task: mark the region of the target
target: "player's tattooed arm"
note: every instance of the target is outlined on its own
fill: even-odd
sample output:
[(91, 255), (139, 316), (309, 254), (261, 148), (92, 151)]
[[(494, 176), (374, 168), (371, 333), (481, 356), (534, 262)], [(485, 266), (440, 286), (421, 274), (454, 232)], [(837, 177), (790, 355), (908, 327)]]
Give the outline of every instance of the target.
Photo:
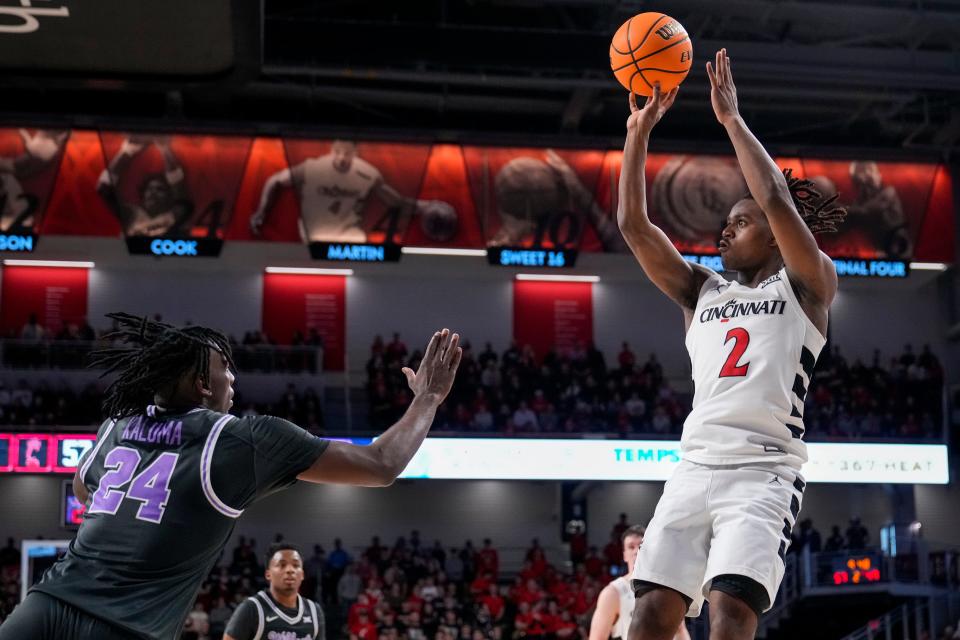
[(725, 128), (733, 144), (742, 171), (751, 195), (766, 215), (791, 279), (799, 282), (819, 305), (829, 306), (836, 294), (838, 282), (834, 264), (819, 248), (813, 234), (797, 210), (783, 173), (750, 130), (739, 114), (736, 88), (733, 82), (730, 61), (724, 48), (716, 53), (715, 66), (707, 62), (707, 72), (711, 85), (711, 102), (717, 119)]
[(648, 277), (664, 293), (684, 309), (690, 311), (695, 308), (701, 286), (713, 272), (699, 265), (693, 265), (684, 259), (664, 232), (649, 220), (646, 201), (645, 168), (650, 131), (673, 103), (677, 92), (676, 88), (664, 96), (656, 85), (652, 96), (648, 98), (642, 109), (637, 106), (635, 94), (631, 94), (629, 100), (631, 113), (627, 121), (627, 130), (619, 186), (618, 226), (624, 238)]
[(369, 446), (360, 446), (332, 440), (326, 450), (309, 469), (300, 474), (298, 478), (309, 482), (347, 484), (365, 486), (386, 486), (391, 485), (409, 463), (427, 435), (438, 407), (450, 391), (462, 356), (458, 334), (443, 330), (432, 335), (417, 372), (405, 367), (403, 372), (414, 395), (414, 399), (402, 418)]

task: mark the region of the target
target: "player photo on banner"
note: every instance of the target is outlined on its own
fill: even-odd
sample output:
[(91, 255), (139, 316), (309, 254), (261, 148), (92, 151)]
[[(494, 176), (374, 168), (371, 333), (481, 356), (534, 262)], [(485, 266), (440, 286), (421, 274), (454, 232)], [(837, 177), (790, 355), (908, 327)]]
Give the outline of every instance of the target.
[(811, 182), (822, 195), (837, 198), (836, 203), (847, 209), (848, 215), (838, 232), (819, 235), (820, 246), (831, 256), (909, 260), (914, 256), (917, 241), (927, 214), (933, 185), (938, 166), (934, 164), (878, 162), (868, 159), (844, 160), (822, 160), (802, 158), (794, 171)]
[(165, 237), (222, 239), (231, 215), (252, 140), (245, 137), (233, 137), (102, 132), (101, 140), (106, 166), (97, 183), (97, 192), (118, 220), (126, 237)]
[(62, 130), (0, 129), (0, 234), (33, 234), (40, 224), (56, 180), (63, 149), (70, 133)]
[[(288, 167), (278, 171), (266, 178), (250, 220), (250, 230), (254, 237), (265, 236), (268, 228), (277, 224), (276, 217), (284, 214), (274, 206), (284, 192), (293, 191), (299, 204), (299, 237), (304, 243), (322, 242), (399, 244), (408, 225), (415, 216), (442, 217), (450, 228), (454, 228), (457, 213), (448, 202), (417, 200), (430, 152), (430, 145), (355, 142), (347, 139), (326, 141), (285, 139), (284, 144)], [(438, 233), (449, 234), (437, 223)]]
[(470, 186), (476, 204), (478, 219), (489, 247), (537, 247), (577, 249), (582, 243), (597, 244), (605, 251), (623, 251), (625, 247), (614, 219), (594, 199), (595, 186), (603, 164), (604, 152), (598, 151), (520, 148), (465, 147), (464, 154)]

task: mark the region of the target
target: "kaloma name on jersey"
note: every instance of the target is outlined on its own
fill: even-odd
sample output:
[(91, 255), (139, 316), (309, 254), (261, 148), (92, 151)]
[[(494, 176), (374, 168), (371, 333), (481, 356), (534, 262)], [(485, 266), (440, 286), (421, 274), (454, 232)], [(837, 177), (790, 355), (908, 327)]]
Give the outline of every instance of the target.
[(138, 415), (131, 418), (123, 430), (121, 440), (155, 444), (161, 444), (167, 446), (180, 446), (182, 442), (183, 421), (175, 420), (158, 422), (145, 416)]
[(768, 300), (748, 302), (739, 302), (735, 299), (731, 299), (721, 306), (709, 307), (703, 310), (699, 317), (700, 324), (717, 320), (724, 321), (744, 316), (763, 315), (783, 315), (787, 302), (783, 300)]

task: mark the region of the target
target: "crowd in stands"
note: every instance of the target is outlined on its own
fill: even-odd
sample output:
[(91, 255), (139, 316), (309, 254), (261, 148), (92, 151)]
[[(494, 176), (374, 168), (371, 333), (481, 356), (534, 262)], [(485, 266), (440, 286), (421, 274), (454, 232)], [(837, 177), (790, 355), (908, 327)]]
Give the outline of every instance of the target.
[[(624, 342), (615, 366), (608, 367), (604, 354), (592, 344), (582, 344), (568, 351), (551, 350), (542, 358), (537, 357), (530, 346), (520, 347), (514, 342), (501, 355), (489, 343), (477, 354), (468, 341), (464, 341), (460, 369), (450, 396), (438, 412), (433, 430), (515, 435), (585, 433), (644, 433), (653, 436), (677, 436), (690, 406), (689, 395), (675, 392), (664, 377), (662, 366), (653, 353), (645, 362), (640, 362), (628, 343)], [(373, 343), (367, 368), (371, 426), (378, 429), (388, 426), (401, 415), (411, 397), (401, 370), (402, 365), (416, 368), (422, 355), (418, 350), (410, 353), (398, 334), (394, 334), (392, 341), (386, 342), (378, 336)]]
[[(446, 546), (437, 540), (428, 545), (416, 529), (387, 546), (375, 535), (367, 546), (348, 550), (338, 538), (328, 550), (318, 544), (302, 549), (305, 579), (300, 593), (323, 604), (328, 637), (355, 640), (494, 640), (528, 638), (586, 640), (598, 593), (611, 579), (624, 573), (621, 534), (631, 525), (622, 513), (602, 550), (586, 544), (586, 538), (569, 540), (570, 562), (559, 567), (549, 563), (547, 551), (536, 538), (525, 551), (521, 567), (503, 567), (500, 552), (488, 538), (477, 547), (469, 540), (459, 547)], [(219, 640), (236, 606), (265, 586), (263, 556), (255, 540), (240, 536), (234, 549), (224, 553), (200, 588), (195, 605), (186, 622), (182, 640)], [(867, 549), (872, 544), (867, 528), (855, 516), (844, 533), (837, 525), (825, 541), (809, 519), (799, 522), (789, 553)], [(10, 538), (0, 553), (0, 623), (19, 601), (19, 550)], [(952, 626), (935, 640), (960, 640)]]
[[(479, 353), (465, 340), (461, 368), (452, 392), (439, 411), (432, 431), (485, 435), (524, 436), (602, 433), (624, 437), (677, 438), (690, 407), (691, 394), (672, 387), (654, 353), (641, 360), (627, 342), (623, 343), (613, 363), (591, 343), (537, 357), (530, 346), (512, 345), (498, 353), (488, 342)], [(877, 349), (869, 363), (845, 357), (838, 346), (823, 351), (806, 397), (804, 418), (808, 440), (936, 440), (942, 437), (944, 370), (927, 344), (917, 354), (909, 343), (898, 356), (884, 357)], [(93, 383), (78, 391), (58, 382), (27, 383), (14, 377), (0, 383), (0, 424), (24, 426), (84, 425), (100, 423), (99, 401), (104, 385)], [(65, 325), (57, 334), (46, 330), (33, 315), (15, 336), (19, 340), (3, 345), (3, 363), (8, 369), (53, 368), (82, 368), (90, 349), (103, 342), (106, 332), (97, 332), (85, 321)], [(389, 341), (376, 336), (367, 365), (366, 391), (370, 431), (382, 431), (402, 415), (411, 398), (401, 366), (418, 367), (421, 352), (409, 349), (397, 333)], [(234, 356), (240, 371), (318, 372), (322, 341), (316, 330), (293, 336), (294, 348), (277, 350), (261, 331), (250, 331), (234, 344)], [(320, 434), (325, 429), (320, 399), (315, 391), (289, 388), (276, 401), (256, 404), (237, 397), (235, 413), (279, 415)]]
[[(488, 342), (479, 354), (465, 341), (459, 376), (448, 400), (438, 413), (433, 432), (447, 431), (509, 435), (601, 433), (625, 436), (641, 433), (646, 437), (677, 437), (690, 407), (691, 395), (673, 390), (654, 353), (643, 363), (625, 341), (614, 364), (608, 366), (604, 354), (591, 345), (582, 345), (565, 352), (550, 351), (541, 360), (530, 347), (513, 344), (503, 353), (497, 353)], [(885, 366), (879, 349), (868, 366), (858, 359), (849, 364), (838, 346), (821, 354), (804, 406), (807, 440), (895, 439), (902, 440), (938, 439), (942, 436), (944, 375), (941, 363), (926, 344), (918, 355), (908, 343), (902, 354), (890, 358)], [(422, 354), (408, 349), (397, 333), (389, 343), (376, 336), (367, 365), (367, 389), (371, 427), (383, 430), (402, 414), (411, 397), (400, 367), (417, 367)]]
[[(469, 541), (455, 549), (436, 541), (431, 545), (423, 544), (417, 531), (387, 547), (376, 536), (362, 552), (352, 555), (337, 538), (328, 552), (319, 545), (303, 550), (306, 577), (300, 592), (324, 605), (328, 638), (348, 637), (352, 640), (495, 640), (526, 637), (586, 640), (596, 595), (611, 578), (610, 562), (580, 563), (572, 574), (562, 572), (548, 562), (545, 549), (534, 538), (519, 572), (507, 577), (501, 570), (499, 552), (487, 538), (478, 549)], [(182, 639), (194, 640), (220, 639), (233, 610), (245, 599), (265, 587), (263, 559), (255, 541), (240, 537), (237, 547), (224, 556), (202, 585), (193, 611), (189, 614)], [(9, 549), (0, 550), (0, 574), (3, 578), (0, 623), (19, 601), (19, 551), (10, 543)], [(619, 545), (612, 565), (624, 571)]]
[(869, 365), (857, 358), (849, 363), (837, 346), (821, 355), (806, 400), (804, 421), (809, 433), (819, 438), (858, 439), (894, 438), (899, 439), (935, 439), (941, 437), (943, 430), (943, 399), (944, 373), (941, 363), (926, 344), (918, 355), (911, 345), (907, 344), (900, 355), (891, 357), (885, 362), (880, 350), (875, 350)]
[[(32, 313), (20, 331), (11, 330), (2, 336), (5, 340), (2, 353), (2, 361), (5, 366), (16, 369), (29, 368), (78, 369), (86, 365), (88, 352), (106, 343), (106, 337), (113, 328), (97, 331), (84, 319), (77, 322), (67, 322), (57, 331), (50, 330), (42, 325)], [(321, 370), (323, 339), (315, 328), (305, 332), (295, 331), (290, 341), (281, 348), (260, 330), (246, 331), (241, 340), (229, 335), (237, 366), (243, 371), (313, 373)], [(157, 313), (152, 319), (162, 322), (162, 317)]]

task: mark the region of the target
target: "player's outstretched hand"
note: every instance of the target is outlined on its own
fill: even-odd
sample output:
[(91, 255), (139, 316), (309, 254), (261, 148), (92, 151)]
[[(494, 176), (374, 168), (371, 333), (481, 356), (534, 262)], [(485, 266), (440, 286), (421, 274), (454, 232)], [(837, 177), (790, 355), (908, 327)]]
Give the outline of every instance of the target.
[(627, 128), (629, 132), (638, 132), (647, 137), (653, 128), (673, 104), (679, 89), (679, 85), (665, 95), (661, 93), (659, 81), (654, 86), (652, 95), (647, 98), (643, 108), (638, 107), (636, 100), (636, 94), (630, 92), (628, 101), (631, 113), (627, 121)]
[(402, 370), (413, 393), (418, 397), (425, 397), (434, 401), (438, 404), (443, 401), (451, 389), (462, 355), (462, 350), (459, 346), (459, 335), (451, 332), (446, 328), (433, 335), (427, 347), (417, 372), (406, 366)]
[(706, 65), (707, 74), (711, 85), (711, 102), (716, 116), (719, 122), (724, 125), (739, 117), (737, 95), (731, 72), (730, 60), (725, 48), (717, 52), (715, 58), (715, 67), (708, 61)]

